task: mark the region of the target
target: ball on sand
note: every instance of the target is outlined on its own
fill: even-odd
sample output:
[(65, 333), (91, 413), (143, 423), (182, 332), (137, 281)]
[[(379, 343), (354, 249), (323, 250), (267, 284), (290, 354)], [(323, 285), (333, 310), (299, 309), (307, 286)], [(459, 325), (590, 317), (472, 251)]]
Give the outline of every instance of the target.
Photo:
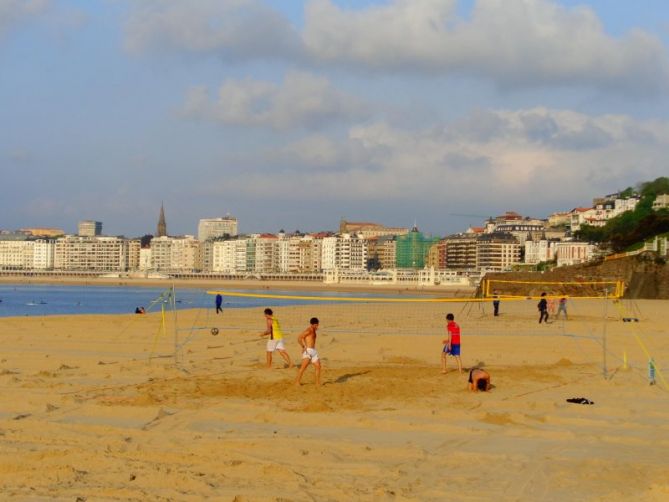
[(219, 332), (218, 328), (214, 327), (212, 328), (211, 329), (211, 335), (215, 336), (219, 334)]

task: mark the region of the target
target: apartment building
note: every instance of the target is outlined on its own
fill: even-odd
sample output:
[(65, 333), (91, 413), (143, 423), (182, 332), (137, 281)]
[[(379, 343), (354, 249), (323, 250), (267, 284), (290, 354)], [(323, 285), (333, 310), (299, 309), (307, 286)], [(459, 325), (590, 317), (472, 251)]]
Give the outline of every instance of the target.
[(321, 265), (323, 271), (336, 269), (349, 270), (366, 270), (367, 266), (368, 248), (368, 241), (356, 235), (350, 234), (340, 234), (340, 235), (324, 237), (322, 240), (321, 253)]
[(279, 237), (273, 234), (262, 234), (253, 236), (254, 246), (252, 246), (255, 255), (254, 260), (254, 266), (248, 270), (260, 273), (271, 273), (279, 271)]
[(459, 234), (449, 236), (442, 240), (438, 245), (440, 250), (439, 257), (439, 269), (473, 269), (477, 267), (477, 259), (478, 235), (474, 234)]
[(90, 220), (83, 220), (78, 222), (78, 236), (84, 236), (91, 237), (100, 236), (102, 232), (102, 222)]
[(571, 222), (571, 216), (569, 212), (556, 212), (549, 215), (548, 220), (548, 227), (568, 227)]
[(392, 269), (396, 268), (396, 261), (397, 247), (396, 236), (391, 235), (368, 238), (367, 240), (368, 246), (368, 261), (372, 264), (372, 268), (385, 269)]
[(477, 268), (489, 271), (505, 271), (510, 270), (512, 266), (520, 262), (520, 245), (512, 234), (498, 233), (491, 233), (480, 236), (477, 240)]
[(307, 235), (302, 237), (298, 244), (299, 260), (298, 270), (305, 273), (310, 272), (321, 272), (322, 237)]
[(164, 236), (151, 238), (151, 270), (170, 272), (168, 271), (191, 272), (201, 270), (201, 263), (200, 242), (193, 236), (173, 237)]
[(409, 233), (409, 228), (403, 227), (387, 227), (378, 223), (366, 222), (352, 222), (341, 219), (339, 229), (339, 234), (343, 235), (346, 234), (357, 235), (364, 239), (368, 239), (376, 237), (395, 235), (404, 235)]
[(24, 238), (20, 240), (13, 239), (9, 240), (4, 239), (0, 240), (0, 269), (11, 270), (28, 270), (33, 269), (35, 241), (27, 240)]
[(37, 270), (49, 270), (54, 268), (55, 244), (54, 240), (39, 239), (39, 240), (34, 241), (33, 260), (32, 269)]
[(219, 273), (241, 273), (247, 271), (247, 243), (248, 239), (242, 238), (222, 241), (217, 241), (213, 243), (212, 271)]
[(199, 219), (198, 228), (198, 235), (197, 237), (200, 242), (204, 242), (208, 240), (226, 236), (238, 236), (238, 223), (237, 218), (228, 215), (224, 217)]
[(138, 268), (139, 264), (139, 258), (140, 240), (129, 240), (118, 237), (90, 237), (69, 235), (55, 241), (54, 258), (54, 269), (59, 270), (113, 271), (125, 271)]

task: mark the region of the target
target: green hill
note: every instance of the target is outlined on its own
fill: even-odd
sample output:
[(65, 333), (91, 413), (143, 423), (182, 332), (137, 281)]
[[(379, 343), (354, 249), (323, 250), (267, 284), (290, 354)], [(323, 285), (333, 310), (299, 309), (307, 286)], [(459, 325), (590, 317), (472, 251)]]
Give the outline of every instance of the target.
[(623, 197), (627, 196), (640, 195), (640, 200), (633, 211), (628, 211), (608, 221), (604, 227), (595, 227), (588, 225), (583, 225), (579, 231), (574, 234), (580, 240), (608, 245), (615, 252), (623, 251), (654, 236), (669, 232), (669, 209), (664, 209), (656, 211), (651, 208), (657, 195), (669, 194), (669, 177), (660, 177), (653, 181), (642, 183), (635, 188), (630, 187), (619, 194)]

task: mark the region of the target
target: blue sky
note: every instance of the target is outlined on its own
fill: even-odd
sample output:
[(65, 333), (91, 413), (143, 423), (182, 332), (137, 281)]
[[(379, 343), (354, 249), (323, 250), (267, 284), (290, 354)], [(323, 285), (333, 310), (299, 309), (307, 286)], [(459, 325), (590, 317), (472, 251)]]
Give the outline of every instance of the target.
[(669, 173), (669, 9), (663, 1), (441, 0), (334, 1), (224, 0), (100, 0), (0, 0), (0, 229), (54, 225), (72, 233), (80, 219), (102, 220), (104, 233), (134, 236), (154, 232), (162, 200), (170, 234), (195, 234), (198, 218), (235, 215), (242, 232), (336, 230), (340, 218), (375, 221), (394, 226), (414, 225), (437, 236), (459, 231), (480, 220), (454, 214), (495, 215), (511, 209), (535, 218), (590, 203), (591, 198)]

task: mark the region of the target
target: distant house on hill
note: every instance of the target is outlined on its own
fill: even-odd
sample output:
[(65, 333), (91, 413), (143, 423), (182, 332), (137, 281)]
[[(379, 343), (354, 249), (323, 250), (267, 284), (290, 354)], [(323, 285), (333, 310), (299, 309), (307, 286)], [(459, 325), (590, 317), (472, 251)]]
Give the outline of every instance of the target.
[(663, 194), (661, 195), (657, 195), (654, 201), (652, 206), (653, 210), (658, 210), (662, 209), (669, 208), (669, 194)]

